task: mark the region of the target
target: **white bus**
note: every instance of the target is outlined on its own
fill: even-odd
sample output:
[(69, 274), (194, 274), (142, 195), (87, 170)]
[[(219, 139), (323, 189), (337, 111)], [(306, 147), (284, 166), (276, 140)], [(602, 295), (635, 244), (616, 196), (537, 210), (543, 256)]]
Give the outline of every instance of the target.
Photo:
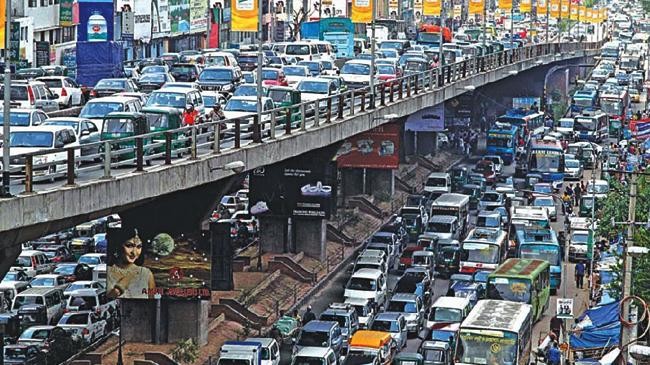
[(461, 249), (460, 272), (463, 273), (471, 274), (477, 271), (486, 270), (495, 270), (507, 255), (507, 235), (505, 231), (499, 228), (475, 228), (469, 233), (467, 237), (462, 243)]
[(456, 365), (468, 365), (477, 364), (528, 365), (531, 349), (532, 319), (532, 307), (527, 304), (515, 302), (495, 300), (482, 300), (477, 303), (468, 316), (461, 324), (460, 333), (456, 351)]

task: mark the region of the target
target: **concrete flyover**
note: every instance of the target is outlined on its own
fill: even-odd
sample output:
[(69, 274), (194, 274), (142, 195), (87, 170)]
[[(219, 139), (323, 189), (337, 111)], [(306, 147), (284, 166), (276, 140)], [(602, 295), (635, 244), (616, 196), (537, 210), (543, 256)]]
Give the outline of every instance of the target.
[[(209, 149), (202, 155), (194, 153), (193, 157), (176, 159), (171, 163), (146, 167), (141, 171), (131, 172), (109, 178), (97, 178), (87, 181), (78, 178), (71, 186), (63, 185), (52, 189), (20, 194), (0, 201), (0, 274), (4, 272), (20, 252), (19, 243), (104, 215), (121, 211), (164, 195), (196, 187), (232, 176), (236, 172), (212, 169), (234, 161), (243, 161), (247, 170), (270, 164), (330, 145), (388, 122), (387, 116), (405, 116), (425, 107), (435, 105), (465, 92), (518, 74), (523, 71), (557, 62), (592, 56), (599, 50), (600, 43), (535, 45), (496, 55), (492, 55), (447, 66), (442, 75), (432, 74), (432, 78), (426, 79), (426, 75), (420, 76), (419, 87), (410, 87), (401, 99), (395, 90), (392, 103), (387, 93), (380, 100), (377, 96), (377, 107), (368, 110), (366, 97), (361, 105), (355, 104), (354, 94), (345, 114), (335, 107), (326, 120), (322, 117), (313, 117), (309, 124), (305, 118), (300, 127), (288, 133), (255, 139), (247, 144), (236, 142), (230, 148)], [(418, 81), (413, 82), (412, 76), (407, 85), (418, 85)]]

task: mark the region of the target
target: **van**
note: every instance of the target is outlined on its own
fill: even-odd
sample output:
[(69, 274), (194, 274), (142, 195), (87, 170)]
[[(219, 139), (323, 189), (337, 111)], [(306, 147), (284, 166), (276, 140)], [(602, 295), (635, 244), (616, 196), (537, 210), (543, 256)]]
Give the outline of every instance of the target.
[(418, 267), (423, 268), (429, 271), (430, 276), (433, 277), (435, 270), (435, 255), (433, 252), (426, 250), (421, 250), (413, 253), (412, 258), (412, 263), (411, 267), (417, 268)]
[(105, 289), (93, 288), (86, 289), (78, 289), (73, 291), (67, 299), (66, 311), (75, 311), (90, 310), (96, 312), (103, 320), (117, 319), (113, 317), (117, 312), (117, 304), (115, 300), (111, 300), (107, 297)]
[(293, 353), (298, 353), (302, 348), (309, 347), (318, 347), (331, 348), (338, 357), (341, 352), (343, 341), (342, 331), (337, 322), (316, 320), (312, 320), (303, 326), (298, 339), (293, 349)]
[(459, 222), (457, 216), (445, 215), (435, 215), (430, 217), (430, 218), (426, 225), (424, 233), (430, 236), (438, 237), (438, 239), (459, 239)]
[(30, 279), (37, 275), (50, 273), (53, 270), (54, 266), (43, 252), (35, 250), (23, 250), (11, 268), (11, 270), (20, 270), (25, 272)]
[(436, 198), (436, 194), (439, 195), (445, 193), (450, 193), (452, 185), (451, 182), (451, 177), (449, 173), (441, 172), (434, 172), (429, 174), (425, 183), (424, 187), (424, 191), (428, 193), (433, 193), (432, 195)]
[(406, 321), (406, 330), (417, 335), (424, 326), (425, 309), (421, 299), (417, 294), (401, 293), (397, 293), (390, 299), (387, 305), (387, 312), (398, 312), (402, 314)]
[(469, 225), (469, 197), (468, 195), (453, 193), (444, 193), (437, 198), (432, 204), (430, 210), (430, 216), (432, 217), (436, 215), (455, 215), (458, 219), (458, 224), (461, 237), (465, 233)]
[(262, 348), (261, 355), (261, 365), (279, 365), (281, 356), (280, 348), (276, 340), (271, 338), (249, 338), (244, 341), (247, 342), (256, 342), (260, 344)]
[(427, 323), (426, 322), (427, 328), (433, 328), (438, 323), (461, 323), (467, 316), (471, 310), (471, 302), (469, 298), (444, 296), (438, 298), (431, 307), (428, 314)]
[(363, 268), (375, 269), (379, 270), (386, 275), (388, 275), (388, 268), (385, 261), (381, 257), (361, 256), (357, 258), (354, 266), (353, 273)]
[(345, 287), (344, 294), (344, 298), (358, 298), (371, 300), (378, 304), (384, 303), (386, 297), (387, 287), (386, 276), (380, 270), (372, 269), (361, 269), (352, 274), (352, 275)]
[(297, 61), (308, 60), (318, 60), (321, 56), (317, 44), (310, 42), (294, 42), (287, 45), (285, 49), (285, 55), (294, 57)]
[(142, 105), (139, 99), (133, 97), (119, 96), (109, 96), (92, 99), (88, 101), (81, 110), (79, 116), (81, 118), (91, 119), (97, 126), (98, 130), (103, 130), (103, 120), (106, 115), (111, 112), (138, 112), (142, 110)]
[(18, 281), (13, 281), (11, 282), (0, 282), (0, 293), (4, 293), (4, 298), (10, 302), (20, 293), (32, 287), (28, 282)]
[(319, 320), (324, 321), (337, 321), (341, 329), (343, 338), (343, 347), (347, 347), (349, 339), (359, 328), (359, 319), (356, 311), (350, 304), (342, 303), (331, 303), (327, 309), (320, 314)]
[[(59, 110), (59, 105), (58, 101), (59, 95), (52, 92), (44, 82), (33, 80), (12, 80), (11, 85), (10, 105), (15, 108), (38, 109), (42, 110), (47, 113)], [(0, 84), (0, 93), (4, 93), (4, 86)]]
[(500, 213), (495, 211), (479, 211), (477, 216), (476, 227), (485, 228), (502, 228), (502, 218)]
[(12, 302), (12, 309), (18, 311), (28, 309), (33, 309), (35, 312), (42, 313), (46, 322), (40, 324), (56, 324), (65, 311), (65, 303), (62, 288), (40, 287), (37, 288), (30, 288), (16, 295)]
[(318, 58), (328, 58), (334, 61), (337, 57), (337, 53), (335, 52), (333, 47), (331, 43), (327, 41), (313, 41), (310, 43), (313, 43), (317, 45), (318, 51), (320, 57)]
[(345, 298), (344, 304), (350, 305), (356, 312), (359, 324), (359, 329), (367, 329), (371, 325), (375, 315), (375, 311), (374, 306), (370, 301), (366, 299), (356, 298)]
[(293, 356), (291, 363), (293, 365), (315, 364), (326, 365), (338, 365), (339, 363), (338, 358), (334, 351), (330, 348), (315, 347), (309, 346), (311, 347), (304, 347)]
[(395, 342), (396, 346), (398, 350), (406, 347), (407, 341), (407, 323), (403, 314), (394, 312), (386, 312), (378, 314), (371, 327), (371, 330), (389, 333)]

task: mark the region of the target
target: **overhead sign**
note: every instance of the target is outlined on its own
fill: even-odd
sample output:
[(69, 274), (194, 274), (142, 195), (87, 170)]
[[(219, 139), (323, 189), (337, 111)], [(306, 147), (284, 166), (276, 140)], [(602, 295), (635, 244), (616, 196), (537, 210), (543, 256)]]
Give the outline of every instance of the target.
[(570, 319), (574, 318), (573, 307), (573, 298), (557, 298), (556, 313), (557, 318), (564, 319)]
[(351, 14), (352, 22), (357, 23), (367, 23), (365, 24), (371, 23), (372, 19), (372, 11), (373, 1), (369, 0), (352, 0), (352, 5)]
[(366, 168), (389, 169), (397, 169), (399, 166), (399, 154), (400, 126), (396, 123), (390, 123), (374, 128), (367, 132), (362, 133), (344, 141), (337, 153), (336, 161), (339, 168)]
[(259, 0), (235, 0), (234, 4), (231, 8), (232, 17), (231, 26), (231, 31), (243, 31), (258, 32), (258, 6)]
[(435, 106), (422, 109), (410, 115), (407, 119), (405, 125), (405, 131), (424, 132), (437, 132), (445, 130), (445, 122), (444, 103), (441, 103)]

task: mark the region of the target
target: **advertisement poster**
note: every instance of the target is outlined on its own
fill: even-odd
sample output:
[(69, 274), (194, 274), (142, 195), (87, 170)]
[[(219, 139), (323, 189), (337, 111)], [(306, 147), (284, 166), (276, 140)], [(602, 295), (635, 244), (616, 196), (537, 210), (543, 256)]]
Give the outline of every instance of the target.
[(99, 42), (113, 40), (113, 29), (114, 25), (113, 10), (113, 0), (78, 0), (79, 12), (79, 24), (77, 34), (77, 38), (79, 42)]
[(5, 42), (6, 20), (6, 1), (1, 1), (0, 4), (0, 49), (4, 49), (5, 47)]
[(76, 70), (77, 66), (76, 55), (76, 48), (65, 48), (62, 53), (62, 65), (66, 66), (68, 71), (68, 76), (72, 78), (76, 78)]
[(444, 103), (441, 103), (435, 106), (422, 109), (410, 115), (407, 119), (405, 125), (405, 131), (424, 132), (437, 132), (445, 130), (445, 122)]
[(351, 19), (352, 17), (352, 22), (357, 23), (367, 23), (365, 24), (371, 23), (372, 17), (372, 8), (373, 2), (370, 0), (352, 0), (352, 14)]
[(272, 165), (262, 167), (252, 170), (250, 177), (250, 212), (254, 215), (272, 215), (289, 216), (305, 218), (318, 218), (329, 219), (336, 192), (336, 167), (325, 159), (319, 161), (303, 158), (294, 158), (289, 161), (282, 162)]
[(418, 22), (422, 20), (423, 6), (423, 0), (414, 0), (413, 4), (414, 10), (414, 15), (416, 22)]
[(536, 104), (538, 108), (541, 104), (541, 99), (542, 98), (533, 96), (531, 97), (513, 97), (512, 100), (513, 109), (529, 109), (535, 104)]
[(582, 5), (580, 5), (578, 9), (578, 14), (579, 18), (581, 21), (585, 21), (586, 19), (586, 6)]
[(35, 63), (35, 67), (45, 66), (50, 64), (50, 43), (46, 41), (44, 42), (38, 40), (35, 44), (35, 50), (36, 56)]
[(190, 11), (189, 0), (169, 0), (169, 14), (172, 34), (189, 33), (190, 29), (189, 15)]
[(532, 0), (520, 0), (519, 7), (520, 12), (523, 13), (528, 13), (532, 12)]
[(135, 2), (134, 17), (134, 39), (141, 40), (147, 40), (151, 39), (151, 24), (152, 4), (151, 0), (139, 0)]
[(423, 14), (426, 16), (440, 16), (441, 10), (441, 0), (424, 0), (423, 10)]
[(473, 15), (480, 14), (478, 15), (483, 15), (484, 7), (484, 0), (469, 0), (468, 13), (470, 16)]
[[(116, 3), (116, 7), (115, 11), (118, 12), (132, 12), (137, 4), (134, 4), (134, 0), (117, 0)], [(149, 2), (147, 1), (145, 0), (145, 2)], [(138, 0), (139, 3), (140, 0)]]
[(546, 0), (550, 2), (550, 16), (554, 18), (558, 18), (558, 20), (561, 16), (561, 12), (560, 14), (561, 9), (561, 5), (560, 0)]
[(548, 7), (549, 3), (548, 0), (537, 0), (536, 3), (536, 11), (537, 15), (542, 15), (546, 16), (549, 10)]
[(396, 123), (390, 123), (378, 127), (345, 140), (337, 153), (336, 160), (339, 168), (367, 168), (390, 169), (397, 169), (399, 165), (399, 154), (400, 126)]
[(152, 18), (153, 22), (152, 27), (152, 32), (157, 35), (166, 34), (171, 31), (169, 15), (169, 4), (168, 0), (153, 0), (153, 7)]
[(207, 31), (207, 5), (206, 1), (202, 0), (190, 0), (190, 28), (192, 32)]
[(512, 9), (513, 3), (512, 5), (512, 0), (499, 0), (498, 4), (499, 9), (500, 9), (504, 11), (508, 11), (508, 12)]
[[(340, 0), (331, 0), (327, 2), (323, 1), (323, 18), (330, 17), (347, 17), (347, 5), (346, 1)], [(396, 2), (396, 0), (389, 0), (389, 8), (391, 7), (390, 2)], [(276, 11), (277, 9), (277, 4), (282, 2), (276, 2)]]
[(258, 32), (258, 0), (234, 0), (232, 8), (232, 14), (231, 31), (245, 31)]
[(108, 245), (107, 282), (107, 296), (114, 298), (143, 299), (153, 299), (156, 294), (166, 297), (210, 299), (211, 262), (211, 248), (209, 238), (184, 235), (173, 237), (166, 233), (162, 232), (150, 237), (142, 235), (137, 228), (109, 228), (107, 235)]
[(389, 0), (388, 4), (389, 14), (389, 18), (394, 19), (400, 18), (399, 17), (399, 2), (396, 0)]
[(59, 19), (59, 25), (63, 27), (68, 27), (73, 25), (73, 0), (60, 0)]

